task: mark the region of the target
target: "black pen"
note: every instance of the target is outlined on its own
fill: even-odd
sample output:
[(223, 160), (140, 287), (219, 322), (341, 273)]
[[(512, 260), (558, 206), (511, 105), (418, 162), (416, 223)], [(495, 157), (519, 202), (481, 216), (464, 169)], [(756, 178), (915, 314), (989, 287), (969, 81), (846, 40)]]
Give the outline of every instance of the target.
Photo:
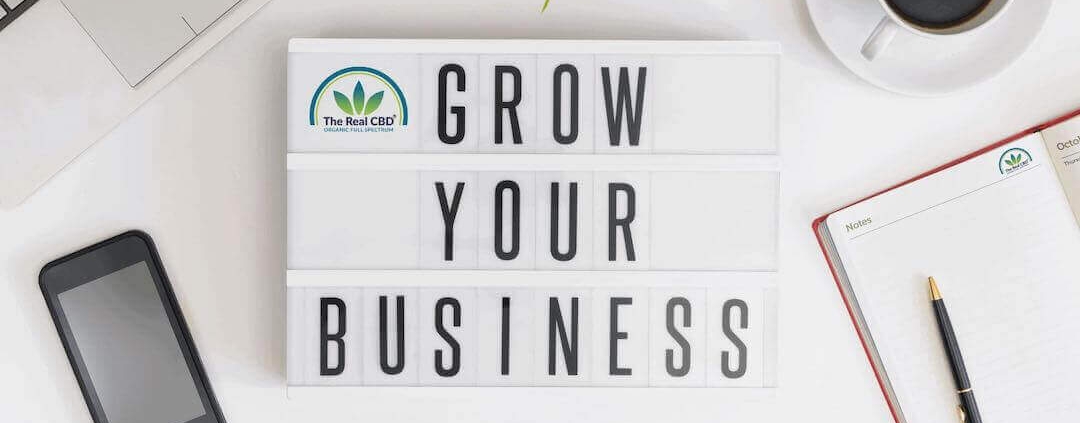
[(929, 283), (932, 301), (938, 327), (946, 352), (960, 401), (959, 409), (961, 421), (969, 423), (981, 423), (981, 419), (969, 379), (950, 319), (934, 278), (930, 276)]

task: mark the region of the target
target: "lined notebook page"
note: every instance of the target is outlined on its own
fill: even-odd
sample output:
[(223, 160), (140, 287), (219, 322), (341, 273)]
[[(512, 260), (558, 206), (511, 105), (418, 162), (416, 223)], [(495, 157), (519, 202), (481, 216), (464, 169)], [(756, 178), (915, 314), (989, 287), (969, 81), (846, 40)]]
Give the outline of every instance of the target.
[(934, 275), (945, 298), (985, 423), (1066, 421), (1080, 415), (1080, 401), (1072, 388), (1080, 374), (1080, 269), (1076, 268), (1080, 252), (1080, 232), (1038, 133), (984, 154), (959, 165), (834, 214), (827, 220), (868, 327), (906, 422), (957, 422), (957, 397), (930, 304), (926, 277)]

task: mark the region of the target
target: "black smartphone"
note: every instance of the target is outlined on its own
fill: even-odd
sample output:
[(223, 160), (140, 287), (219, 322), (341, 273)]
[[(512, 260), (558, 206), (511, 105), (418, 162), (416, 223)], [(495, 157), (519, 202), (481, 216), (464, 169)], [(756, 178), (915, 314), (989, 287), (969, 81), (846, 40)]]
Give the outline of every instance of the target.
[(97, 423), (225, 423), (202, 366), (159, 256), (149, 235), (139, 231), (130, 231), (90, 246), (49, 263), (40, 271), (39, 284), (93, 420)]

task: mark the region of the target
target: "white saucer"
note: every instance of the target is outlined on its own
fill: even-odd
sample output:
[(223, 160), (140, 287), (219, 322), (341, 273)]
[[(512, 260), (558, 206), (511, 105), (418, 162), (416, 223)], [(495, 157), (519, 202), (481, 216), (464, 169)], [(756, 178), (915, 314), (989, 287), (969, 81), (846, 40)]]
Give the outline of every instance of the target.
[(941, 39), (929, 39), (904, 30), (899, 31), (891, 45), (872, 62), (865, 59), (859, 52), (862, 45), (884, 14), (879, 2), (875, 0), (807, 0), (809, 14), (822, 39), (835, 56), (849, 69), (868, 82), (894, 92), (916, 96), (939, 96), (971, 87), (1000, 73), (1021, 56), (1035, 39), (1045, 22), (1053, 0), (1014, 0), (996, 21), (968, 33)]

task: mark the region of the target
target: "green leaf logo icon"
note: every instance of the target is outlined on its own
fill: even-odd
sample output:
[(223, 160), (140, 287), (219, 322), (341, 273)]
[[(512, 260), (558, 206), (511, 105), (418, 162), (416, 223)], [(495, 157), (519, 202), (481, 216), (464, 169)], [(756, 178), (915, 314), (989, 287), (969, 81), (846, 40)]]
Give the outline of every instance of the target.
[(361, 115), (366, 116), (375, 112), (381, 104), (384, 95), (384, 91), (380, 91), (371, 96), (369, 99), (365, 99), (365, 94), (364, 89), (360, 81), (357, 81), (354, 87), (351, 102), (348, 96), (337, 91), (333, 92), (336, 104), (343, 112), (349, 115)]
[(335, 101), (339, 108), (345, 113), (349, 115), (353, 115), (354, 114), (352, 102), (351, 104), (348, 97), (337, 91), (333, 91)]
[[(364, 108), (363, 113), (366, 116), (371, 114), (378, 109), (380, 105), (384, 95), (384, 91), (380, 91), (371, 96), (371, 97), (367, 102), (366, 108)], [(361, 109), (357, 109), (358, 111)]]

